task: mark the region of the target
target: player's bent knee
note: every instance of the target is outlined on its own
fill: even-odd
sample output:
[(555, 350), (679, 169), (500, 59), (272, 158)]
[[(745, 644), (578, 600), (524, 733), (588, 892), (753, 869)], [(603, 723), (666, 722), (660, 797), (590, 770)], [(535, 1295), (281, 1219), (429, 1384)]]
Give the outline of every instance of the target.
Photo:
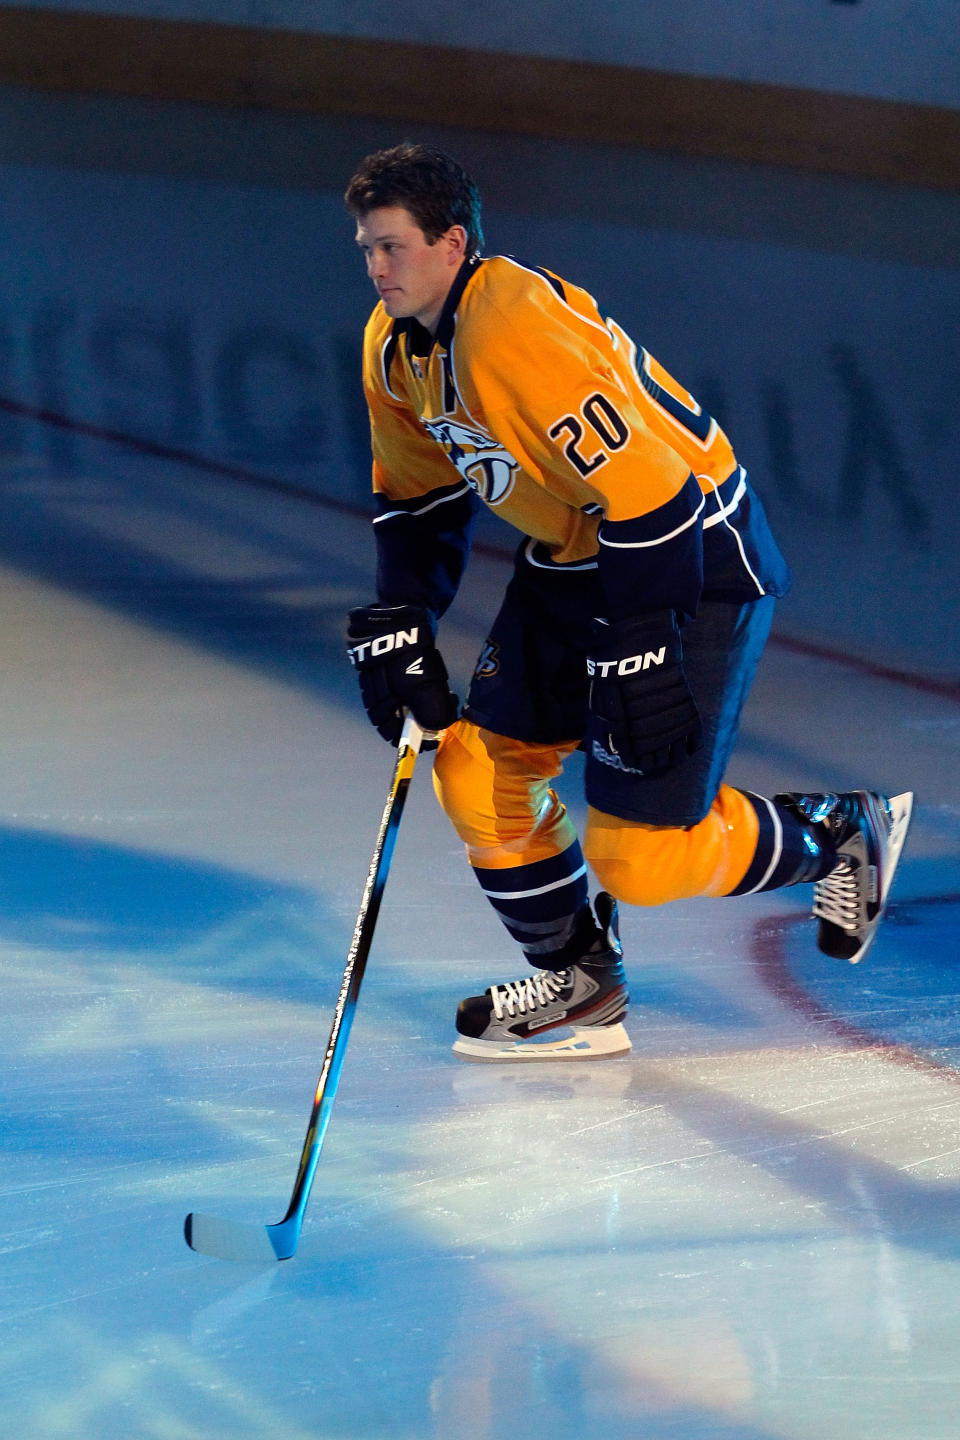
[(489, 865), (516, 864), (521, 853), (526, 860), (557, 852), (571, 843), (574, 831), (563, 807), (549, 786), (549, 779), (560, 770), (561, 758), (556, 747), (536, 747), (490, 733), (463, 719), (446, 732), (434, 757), (433, 781), (439, 802), (465, 844), (474, 863)]
[(460, 836), (472, 850), (484, 850), (497, 847), (510, 840), (519, 840), (535, 827), (537, 808), (543, 803), (536, 786), (514, 775), (501, 752), (500, 737), (491, 736), (462, 719), (445, 733), (434, 758), (433, 783), (438, 800)]
[(662, 867), (656, 872), (650, 870), (644, 856), (616, 857), (591, 855), (588, 849), (587, 857), (601, 888), (607, 891), (622, 903), (639, 907), (657, 906), (673, 899), (686, 898), (682, 875), (678, 875), (673, 867), (669, 870)]
[(591, 810), (585, 840), (585, 854), (601, 886), (623, 903), (638, 906), (655, 906), (683, 896), (689, 884), (686, 862), (689, 847), (685, 842), (686, 832), (672, 827), (653, 827), (622, 821)]
[(434, 757), (433, 770), (433, 785), (439, 803), (463, 839), (469, 843), (475, 842), (478, 835), (489, 823), (491, 782), (490, 767), (481, 765), (473, 747), (466, 743), (461, 731), (462, 722), (458, 722), (444, 733)]
[(757, 829), (755, 817), (740, 794), (724, 784), (704, 820), (688, 827), (654, 826), (623, 820), (589, 808), (584, 850), (600, 884), (623, 903), (639, 906), (654, 906), (678, 899), (724, 896), (730, 892), (746, 872), (756, 847)]

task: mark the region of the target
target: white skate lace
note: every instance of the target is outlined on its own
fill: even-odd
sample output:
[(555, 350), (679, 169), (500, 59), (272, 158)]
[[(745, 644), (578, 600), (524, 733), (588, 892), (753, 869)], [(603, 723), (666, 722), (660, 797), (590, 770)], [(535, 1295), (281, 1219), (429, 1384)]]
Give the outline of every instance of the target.
[(856, 867), (847, 859), (843, 859), (835, 870), (815, 885), (813, 915), (848, 931), (858, 931), (860, 922), (860, 898)]
[(502, 1019), (505, 1013), (513, 1017), (546, 1008), (557, 999), (563, 988), (569, 981), (570, 971), (566, 970), (557, 972), (540, 970), (529, 977), (500, 986), (490, 987), (494, 1013), (497, 1020)]

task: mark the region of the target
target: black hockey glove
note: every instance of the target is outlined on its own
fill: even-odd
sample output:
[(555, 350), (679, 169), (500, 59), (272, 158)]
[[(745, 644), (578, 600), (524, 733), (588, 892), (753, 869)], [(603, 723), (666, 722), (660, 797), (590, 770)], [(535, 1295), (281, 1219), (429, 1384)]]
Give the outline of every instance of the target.
[(599, 620), (594, 623), (592, 648), (587, 660), (594, 739), (609, 758), (610, 764), (650, 776), (664, 774), (702, 746), (702, 726), (683, 671), (681, 639), (674, 611), (662, 611), (612, 624)]
[[(459, 710), (458, 698), (450, 691), (446, 666), (435, 644), (434, 621), (426, 609), (414, 605), (392, 606), (377, 605), (350, 610), (347, 635), (349, 659), (358, 671), (362, 700), (372, 723), (387, 742), (397, 746), (402, 728), (402, 711), (407, 708), (421, 727), (428, 731), (442, 731), (456, 720)], [(436, 742), (427, 742), (421, 748), (435, 748)]]

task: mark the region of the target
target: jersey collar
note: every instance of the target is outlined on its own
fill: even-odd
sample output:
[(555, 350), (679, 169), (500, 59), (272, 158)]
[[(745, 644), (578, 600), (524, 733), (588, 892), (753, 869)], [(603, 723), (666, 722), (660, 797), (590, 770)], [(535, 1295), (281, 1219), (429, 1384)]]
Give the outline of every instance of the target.
[(439, 318), (435, 337), (436, 343), (447, 350), (453, 338), (456, 312), (466, 286), (478, 269), (482, 261), (480, 256), (474, 255), (463, 261), (452, 284)]
[(409, 357), (427, 357), (435, 343), (448, 351), (454, 335), (456, 311), (466, 287), (482, 262), (481, 257), (475, 255), (463, 261), (452, 283), (439, 318), (435, 337), (413, 317), (396, 321), (393, 330), (393, 341), (399, 341), (401, 337), (406, 337), (406, 351)]

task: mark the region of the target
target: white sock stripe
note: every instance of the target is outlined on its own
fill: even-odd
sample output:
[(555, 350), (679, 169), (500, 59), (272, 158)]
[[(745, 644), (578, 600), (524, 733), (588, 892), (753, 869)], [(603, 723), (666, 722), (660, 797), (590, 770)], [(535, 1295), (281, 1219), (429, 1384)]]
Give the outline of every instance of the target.
[(757, 795), (753, 792), (744, 791), (754, 800), (762, 801), (769, 813), (774, 827), (774, 852), (770, 862), (764, 874), (758, 883), (749, 890), (736, 892), (740, 894), (749, 894), (756, 893), (762, 889), (774, 872), (783, 854), (783, 830), (779, 815), (773, 802), (766, 797)]
[(502, 892), (492, 891), (483, 886), (484, 893), (489, 900), (501, 900), (524, 899), (550, 892), (556, 890), (577, 880), (587, 873), (587, 867), (585, 862), (577, 871), (555, 882), (527, 890)]

